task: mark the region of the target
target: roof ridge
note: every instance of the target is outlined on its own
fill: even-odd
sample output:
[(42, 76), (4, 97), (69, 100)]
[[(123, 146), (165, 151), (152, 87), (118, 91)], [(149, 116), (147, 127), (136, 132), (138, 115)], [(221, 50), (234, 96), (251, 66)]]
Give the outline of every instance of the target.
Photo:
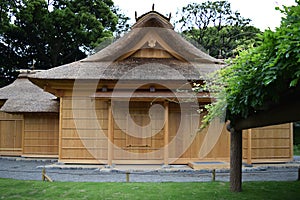
[(170, 18), (171, 14), (167, 17), (156, 11), (152, 10), (136, 18), (136, 22), (132, 27), (132, 29), (136, 28), (147, 27), (158, 27), (163, 28), (174, 29), (173, 25), (170, 22)]

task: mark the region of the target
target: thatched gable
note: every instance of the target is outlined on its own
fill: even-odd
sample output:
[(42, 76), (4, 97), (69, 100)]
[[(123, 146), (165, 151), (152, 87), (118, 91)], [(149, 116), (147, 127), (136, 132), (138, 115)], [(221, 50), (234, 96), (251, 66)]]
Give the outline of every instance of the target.
[(131, 71), (134, 67), (143, 65), (148, 67), (140, 67), (139, 71), (135, 70), (135, 75), (128, 77), (133, 80), (167, 80), (175, 80), (182, 79), (182, 76), (178, 76), (167, 68), (163, 68), (158, 65), (164, 65), (173, 68), (187, 80), (199, 80), (201, 76), (220, 68), (223, 62), (208, 55), (195, 47), (184, 39), (177, 33), (174, 30), (168, 19), (155, 11), (152, 11), (138, 18), (136, 24), (133, 26), (131, 31), (115, 42), (93, 55), (85, 59), (37, 73), (37, 74), (30, 76), (30, 80), (42, 87), (46, 85), (41, 79), (54, 80), (60, 79), (67, 80), (81, 79), (114, 80), (118, 80), (125, 74)]
[(7, 86), (0, 89), (0, 100), (5, 102), (3, 106), (1, 107), (0, 111), (17, 113), (22, 112), (58, 112), (59, 105), (57, 100), (55, 96), (51, 94), (44, 91), (32, 83), (27, 78), (28, 74), (33, 73), (32, 71), (22, 71), (17, 80), (11, 84)]

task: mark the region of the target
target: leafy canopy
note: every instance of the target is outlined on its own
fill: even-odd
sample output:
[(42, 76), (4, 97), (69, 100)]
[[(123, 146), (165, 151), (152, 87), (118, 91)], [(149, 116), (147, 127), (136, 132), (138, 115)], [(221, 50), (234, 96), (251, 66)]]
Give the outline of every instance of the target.
[(275, 31), (267, 30), (260, 37), (260, 41), (259, 46), (251, 48), (242, 52), (236, 59), (230, 61), (230, 65), (218, 73), (217, 83), (225, 85), (218, 94), (217, 98), (219, 99), (208, 107), (208, 114), (203, 121), (207, 124), (215, 117), (227, 110), (226, 117), (234, 124), (236, 119), (247, 118), (259, 110), (263, 110), (277, 102), (279, 102), (281, 97), (288, 91), (292, 91), (292, 88), (299, 87), (300, 71), (300, 1), (296, 0), (296, 6), (288, 7), (284, 6), (283, 9), (275, 8), (286, 15), (282, 20), (281, 25)]
[(121, 14), (119, 9), (115, 7), (112, 0), (42, 0), (1, 0), (0, 6), (0, 75), (7, 79), (12, 76), (11, 72), (16, 69), (33, 67), (39, 69), (46, 69), (78, 60), (84, 58), (88, 52), (96, 47), (100, 43), (107, 38), (112, 38), (115, 31), (118, 35), (117, 27), (120, 30), (126, 30), (128, 17)]
[(234, 50), (241, 45), (250, 44), (254, 42), (256, 38), (256, 34), (261, 32), (260, 30), (252, 26), (248, 26), (251, 20), (246, 18), (242, 17), (240, 13), (231, 9), (231, 4), (227, 1), (208, 1), (200, 4), (196, 3), (191, 3), (181, 9), (183, 10), (179, 13), (181, 16), (177, 23), (181, 26), (181, 30), (183, 31), (183, 35), (187, 37), (187, 39), (193, 40), (202, 46), (204, 50), (214, 57), (221, 56), (225, 58), (231, 57), (235, 54)]

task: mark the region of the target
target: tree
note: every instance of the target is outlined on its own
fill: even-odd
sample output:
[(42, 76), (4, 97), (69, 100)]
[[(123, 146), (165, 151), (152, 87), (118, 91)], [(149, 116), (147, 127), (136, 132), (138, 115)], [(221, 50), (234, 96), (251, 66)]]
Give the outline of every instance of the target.
[(252, 26), (248, 26), (251, 20), (242, 17), (240, 13), (236, 11), (232, 11), (230, 3), (226, 1), (208, 1), (200, 4), (196, 3), (192, 3), (182, 8), (181, 19), (177, 21), (181, 25), (181, 29), (186, 37), (194, 40), (204, 48), (211, 56), (216, 57), (221, 56), (225, 58), (231, 57), (235, 54), (234, 50), (240, 45), (254, 42), (256, 38), (256, 34), (261, 32), (260, 30)]
[[(15, 65), (15, 61), (16, 61), (18, 57), (10, 48), (6, 43), (0, 42), (0, 87), (8, 84), (12, 82), (15, 78), (16, 74), (17, 74), (15, 70), (16, 70)], [(10, 12), (9, 11), (15, 6), (15, 2), (13, 1), (7, 0), (3, 0), (1, 1), (0, 2), (0, 41), (4, 41), (5, 34), (1, 34), (3, 33), (7, 30), (10, 25), (10, 15), (9, 17)]]
[(86, 57), (86, 54), (107, 38), (113, 37), (113, 34), (117, 29), (118, 22), (122, 26), (126, 26), (127, 17), (119, 13), (120, 10), (115, 8), (112, 0), (47, 0), (18, 0), (10, 1), (6, 0), (1, 2), (0, 6), (1, 10), (1, 25), (6, 24), (0, 30), (0, 59), (3, 60), (0, 67), (4, 71), (12, 71), (19, 68), (25, 68), (46, 69), (78, 60)]
[(231, 176), (231, 187), (232, 191), (241, 191), (241, 157), (242, 153), (241, 144), (241, 131), (245, 129), (296, 121), (300, 121), (300, 33), (299, 29), (300, 25), (300, 0), (296, 0), (296, 6), (286, 7), (285, 5), (281, 11), (285, 16), (282, 20), (280, 27), (276, 28), (276, 31), (267, 30), (261, 36), (261, 41), (259, 46), (248, 49), (241, 53), (240, 56), (233, 60), (229, 66), (219, 72), (218, 83), (224, 86), (218, 93), (218, 100), (208, 107), (208, 113), (204, 120), (206, 124), (226, 110), (226, 118), (230, 123), (227, 128), (231, 133), (233, 146), (230, 146), (234, 151), (230, 161), (234, 163)]

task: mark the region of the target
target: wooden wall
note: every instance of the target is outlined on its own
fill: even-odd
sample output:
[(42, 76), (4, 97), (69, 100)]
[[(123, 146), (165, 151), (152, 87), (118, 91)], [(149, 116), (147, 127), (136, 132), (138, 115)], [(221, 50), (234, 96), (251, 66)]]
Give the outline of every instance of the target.
[[(61, 146), (59, 160), (66, 163), (108, 163), (108, 101), (95, 100), (90, 98), (80, 97), (75, 98), (66, 96), (61, 99), (61, 138), (60, 142)], [(126, 113), (124, 102), (112, 102), (112, 109), (114, 121), (113, 124), (113, 135), (112, 137), (114, 145), (112, 157), (114, 163), (161, 163), (164, 158), (162, 150), (164, 146), (164, 128), (160, 129), (156, 125), (161, 127), (161, 121), (164, 121), (164, 116), (159, 116), (154, 113), (150, 113), (153, 125), (148, 128), (151, 133), (151, 137), (143, 137), (143, 132), (139, 133), (139, 138), (131, 134), (126, 134), (126, 132), (137, 132), (141, 130), (134, 130), (129, 123), (129, 117), (133, 117), (134, 122), (141, 126), (147, 125), (150, 121), (149, 114), (150, 102), (130, 102), (130, 114)], [(169, 149), (170, 155), (170, 159), (172, 163), (187, 163), (192, 160), (199, 160), (199, 152), (204, 138), (208, 132), (204, 131), (194, 135), (195, 140), (190, 142), (185, 151), (176, 154), (176, 151), (182, 151), (179, 147), (186, 145), (187, 141), (186, 136), (176, 140), (177, 144)], [(222, 134), (217, 139), (213, 149), (202, 159), (219, 160), (229, 159), (229, 134), (223, 130)], [(171, 142), (177, 134), (181, 118), (180, 109), (179, 105), (175, 103), (170, 103), (169, 118), (169, 142)], [(187, 136), (192, 130), (191, 126), (192, 118), (186, 118), (184, 124), (181, 128)], [(179, 160), (171, 156), (176, 156), (181, 155)], [(157, 103), (163, 107), (163, 102)]]
[[(196, 133), (195, 128), (198, 129), (196, 126), (191, 123), (196, 123), (196, 125), (201, 125), (201, 116), (197, 115), (194, 109), (190, 111), (191, 116), (182, 118), (184, 119), (182, 130), (178, 130), (178, 126), (180, 123), (181, 117), (181, 113), (179, 105), (174, 103), (170, 103), (170, 113), (169, 117), (170, 125), (169, 124), (170, 132), (170, 142), (175, 136), (176, 138), (176, 133), (180, 133), (180, 131), (183, 131), (183, 135), (186, 136), (182, 138), (182, 144), (188, 142), (186, 138), (190, 137), (194, 137), (193, 141), (183, 154), (176, 160), (172, 159), (174, 164), (187, 164), (188, 162), (195, 161), (203, 160), (226, 161), (229, 159), (230, 140), (229, 135), (222, 124), (220, 129), (210, 129), (208, 132), (208, 128)], [(171, 152), (176, 150), (176, 146), (175, 149), (170, 149)], [(196, 116), (195, 118), (191, 117)]]
[[(151, 116), (154, 121), (154, 125), (148, 128), (148, 131), (156, 133), (149, 137), (143, 137), (140, 128), (134, 128), (130, 125), (128, 120), (129, 116), (125, 112), (126, 106), (122, 106), (122, 102), (114, 102), (111, 104), (114, 121), (112, 123), (113, 129), (109, 135), (109, 108), (110, 102), (86, 97), (76, 97), (66, 96), (61, 98), (60, 115), (61, 120), (60, 125), (60, 148), (59, 158), (60, 162), (71, 163), (109, 163), (109, 153), (114, 163), (127, 164), (142, 163), (155, 164), (162, 163), (164, 159), (163, 151), (158, 151), (164, 147), (164, 129), (160, 129), (154, 126), (158, 121), (164, 121), (164, 116)], [(214, 161), (229, 161), (230, 149), (230, 135), (224, 127), (217, 130), (213, 130), (209, 132), (205, 129), (193, 136), (194, 139), (186, 150), (176, 159), (172, 156), (176, 155), (176, 151), (181, 151), (176, 147), (184, 146), (193, 131), (192, 122), (197, 122), (191, 118), (186, 118), (184, 124), (181, 128), (185, 133), (187, 137), (183, 137), (176, 142), (178, 146), (174, 146), (169, 149), (170, 163), (181, 164), (186, 164), (191, 161), (207, 160)], [(251, 135), (251, 162), (265, 162), (269, 160), (277, 161), (282, 160), (290, 161), (292, 153), (291, 146), (292, 137), (291, 130), (289, 125), (281, 125), (281, 126), (253, 129)], [(130, 107), (130, 115), (137, 124), (144, 126), (149, 123), (149, 114), (150, 102), (131, 102)], [(174, 103), (169, 103), (169, 143), (173, 140), (179, 129), (178, 125), (181, 123), (179, 105)], [(244, 131), (243, 136), (243, 159), (248, 161), (248, 133)], [(141, 137), (135, 137), (125, 132), (136, 132), (140, 131)], [(109, 150), (109, 146), (108, 137), (114, 142), (113, 150)], [(159, 105), (164, 106), (162, 101)], [(210, 144), (205, 147), (205, 143)], [(203, 150), (203, 144), (206, 149)]]
[(293, 139), (292, 124), (283, 124), (281, 125), (271, 126), (244, 131), (243, 132), (243, 158), (247, 163), (266, 162), (285, 162), (293, 160)]
[(23, 156), (28, 157), (32, 156), (41, 157), (58, 157), (58, 151), (59, 129), (59, 115), (55, 113), (25, 113), (24, 116), (24, 133), (23, 152)]
[(10, 114), (2, 112), (0, 112), (0, 155), (15, 156), (20, 156), (22, 153), (22, 144), (23, 120), (23, 116), (18, 114)]
[(72, 97), (61, 97), (60, 115), (61, 121), (60, 127), (61, 131), (60, 142), (60, 150), (59, 159), (61, 162), (72, 163), (102, 163), (101, 160), (105, 160), (107, 163), (108, 148), (107, 133), (108, 127), (107, 102), (99, 101), (94, 101), (93, 99), (86, 97), (75, 97), (72, 101)]

